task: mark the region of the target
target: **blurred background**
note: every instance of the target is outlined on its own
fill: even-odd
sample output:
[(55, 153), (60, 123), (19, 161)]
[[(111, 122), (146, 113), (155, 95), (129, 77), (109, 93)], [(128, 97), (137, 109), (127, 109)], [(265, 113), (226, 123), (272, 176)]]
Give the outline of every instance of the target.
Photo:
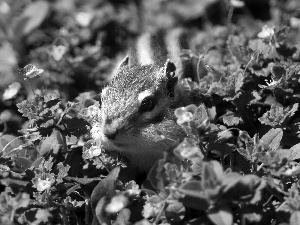
[(129, 46), (143, 33), (161, 30), (165, 32), (179, 27), (198, 31), (192, 52), (196, 55), (205, 52), (204, 62), (217, 66), (221, 70), (229, 64), (225, 51), (227, 44), (227, 37), (231, 34), (243, 34), (246, 40), (257, 36), (264, 25), (277, 26), (288, 26), (292, 28), (287, 38), (298, 47), (300, 20), (300, 0), (294, 0), (150, 0), (57, 0), (41, 1), (27, 0), (0, 0), (0, 95), (4, 94), (7, 87), (16, 81), (21, 85), (12, 86), (13, 92), (6, 93), (0, 101), (1, 119), (7, 120), (7, 114), (2, 115), (5, 110), (16, 111), (15, 104), (27, 98), (32, 93), (28, 81), (24, 81), (23, 75), (19, 73), (18, 69), (30, 64), (44, 70), (42, 76), (30, 80), (32, 89), (51, 90), (59, 90), (61, 97), (67, 100), (72, 100), (82, 93), (90, 91), (99, 92), (110, 78), (115, 66), (127, 53)]

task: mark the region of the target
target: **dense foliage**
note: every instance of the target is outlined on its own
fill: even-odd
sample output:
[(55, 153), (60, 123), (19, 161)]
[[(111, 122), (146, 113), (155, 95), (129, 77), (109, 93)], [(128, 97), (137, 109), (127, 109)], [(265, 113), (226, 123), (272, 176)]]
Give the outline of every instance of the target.
[[(220, 225), (243, 224), (300, 224), (300, 164), (300, 110), (300, 2), (296, 0), (244, 0), (167, 1), (93, 0), (86, 1), (58, 0), (5, 0), (0, 2), (0, 126), (1, 130), (0, 137), (0, 218), (1, 224), (144, 224), (213, 224)], [(178, 108), (175, 112), (177, 123), (188, 133), (183, 142), (175, 144), (152, 169), (144, 182), (129, 179), (126, 159), (113, 152), (107, 152), (95, 143), (90, 134), (96, 129), (93, 125), (100, 107), (99, 94), (110, 79), (116, 64), (125, 54), (130, 42), (140, 34), (158, 27), (165, 30), (178, 26), (197, 29), (195, 48), (182, 50), (182, 60), (195, 60), (197, 64), (198, 83), (185, 78), (182, 82), (202, 104)], [(158, 133), (157, 138), (165, 138)]]

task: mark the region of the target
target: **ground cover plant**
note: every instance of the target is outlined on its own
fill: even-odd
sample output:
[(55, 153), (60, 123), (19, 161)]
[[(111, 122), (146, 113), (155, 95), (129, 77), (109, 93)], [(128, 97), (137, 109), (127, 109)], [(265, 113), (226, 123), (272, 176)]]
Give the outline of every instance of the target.
[[(139, 1), (121, 0), (83, 1), (5, 0), (0, 2), (0, 171), (0, 224), (115, 224), (204, 224), (228, 225), (235, 224), (300, 224), (300, 164), (300, 110), (300, 3), (296, 0), (242, 1), (238, 0), (174, 1)], [(126, 53), (127, 48), (137, 36), (156, 27), (167, 30), (177, 26), (198, 30), (195, 48), (182, 50), (182, 60), (196, 60), (199, 82), (184, 79), (183, 83), (202, 104), (192, 104), (175, 110), (176, 121), (188, 135), (181, 143), (177, 142), (152, 169), (145, 180), (130, 180), (125, 171), (130, 168), (122, 156), (101, 148), (92, 138), (97, 114), (101, 105), (99, 94), (110, 79), (115, 66)], [(165, 138), (158, 133), (157, 138)]]

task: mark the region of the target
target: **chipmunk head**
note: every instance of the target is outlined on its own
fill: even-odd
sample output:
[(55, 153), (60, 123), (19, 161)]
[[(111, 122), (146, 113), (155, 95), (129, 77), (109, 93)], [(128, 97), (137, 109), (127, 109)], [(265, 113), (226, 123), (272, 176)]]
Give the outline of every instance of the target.
[[(102, 145), (109, 150), (116, 150), (128, 157), (132, 164), (142, 169), (147, 170), (153, 165), (154, 161), (162, 155), (163, 151), (168, 149), (170, 142), (178, 136), (183, 137), (183, 132), (173, 119), (173, 111), (169, 108), (174, 100), (175, 92), (175, 86), (177, 82), (177, 77), (175, 77), (175, 65), (168, 60), (163, 67), (153, 65), (137, 66), (129, 68), (128, 61), (128, 57), (126, 57), (118, 68), (116, 75), (108, 86), (103, 89), (101, 96), (101, 129), (100, 140)], [(166, 139), (158, 141), (153, 140), (158, 136), (158, 133), (163, 133)]]

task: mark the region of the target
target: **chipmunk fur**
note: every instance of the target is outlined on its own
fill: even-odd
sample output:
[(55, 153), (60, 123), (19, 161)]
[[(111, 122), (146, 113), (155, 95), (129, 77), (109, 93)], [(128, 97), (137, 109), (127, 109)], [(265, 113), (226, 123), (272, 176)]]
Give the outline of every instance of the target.
[[(130, 59), (134, 62), (130, 65), (128, 56), (125, 58), (117, 70), (116, 74), (108, 86), (103, 89), (101, 95), (101, 131), (99, 137), (101, 144), (105, 149), (119, 152), (127, 157), (133, 166), (142, 171), (148, 171), (170, 146), (177, 141), (181, 141), (186, 135), (182, 128), (176, 123), (176, 119), (174, 115), (174, 110), (179, 107), (186, 105), (182, 98), (182, 93), (179, 80), (183, 75), (178, 76), (175, 64), (169, 60), (160, 59), (154, 62), (153, 57), (146, 56), (147, 52), (143, 52)], [(160, 135), (164, 135), (165, 139), (156, 140)], [(181, 71), (184, 65), (178, 63)], [(146, 62), (136, 62), (139, 58)], [(177, 53), (173, 50), (173, 56)], [(151, 50), (149, 45), (147, 50)]]

